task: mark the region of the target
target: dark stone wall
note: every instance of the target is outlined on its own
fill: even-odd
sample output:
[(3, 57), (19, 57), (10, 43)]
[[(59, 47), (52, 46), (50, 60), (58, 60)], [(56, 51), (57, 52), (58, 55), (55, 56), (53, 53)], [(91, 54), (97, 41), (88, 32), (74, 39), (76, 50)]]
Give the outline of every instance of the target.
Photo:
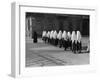
[(26, 18), (30, 17), (34, 18), (32, 20), (32, 26), (31, 26), (33, 31), (35, 31), (40, 35), (41, 35), (43, 30), (49, 31), (52, 30), (58, 30), (56, 31), (63, 30), (61, 31), (65, 30), (67, 31), (80, 30), (82, 34), (82, 35), (86, 35), (89, 36), (89, 16), (87, 15), (69, 15), (65, 14), (67, 15), (59, 14), (50, 14), (36, 13), (27, 13), (26, 16)]

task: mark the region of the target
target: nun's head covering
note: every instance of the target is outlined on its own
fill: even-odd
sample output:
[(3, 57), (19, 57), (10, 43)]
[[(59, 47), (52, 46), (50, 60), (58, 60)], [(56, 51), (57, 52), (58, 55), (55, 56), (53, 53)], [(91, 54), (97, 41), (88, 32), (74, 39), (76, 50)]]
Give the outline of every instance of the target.
[(62, 38), (66, 40), (67, 38), (67, 32), (65, 31), (63, 31)]
[(54, 33), (53, 29), (50, 33), (50, 39), (53, 38), (53, 33)]
[(57, 37), (57, 31), (55, 30), (53, 34), (53, 38), (56, 39)]
[(77, 41), (80, 42), (81, 40), (81, 35), (80, 31), (77, 31)]
[(76, 42), (77, 37), (75, 33), (75, 31), (72, 31), (71, 39), (73, 43), (74, 39)]
[(47, 32), (47, 36), (49, 39), (50, 35), (50, 31)]
[(67, 34), (69, 39), (70, 37), (71, 39), (71, 33), (69, 32)]
[(62, 32), (61, 29), (57, 35), (57, 38), (60, 40), (62, 37)]
[(46, 37), (46, 31), (44, 31), (43, 30), (42, 37)]
[(59, 32), (60, 33), (62, 33), (61, 29)]

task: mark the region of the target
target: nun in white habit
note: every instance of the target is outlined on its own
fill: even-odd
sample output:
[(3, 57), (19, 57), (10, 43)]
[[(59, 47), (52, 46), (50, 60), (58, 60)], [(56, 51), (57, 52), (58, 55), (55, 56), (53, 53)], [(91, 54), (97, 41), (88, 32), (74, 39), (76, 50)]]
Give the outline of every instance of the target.
[(72, 45), (72, 50), (75, 54), (76, 53), (77, 45), (77, 34), (76, 36), (75, 31), (72, 31), (71, 39)]
[(48, 31), (47, 34), (47, 40), (49, 44), (50, 41), (50, 31)]
[(68, 47), (72, 48), (71, 47), (71, 33), (70, 32), (66, 33), (68, 34)]
[(46, 31), (43, 31), (42, 34), (42, 39), (43, 41), (46, 35)]
[(46, 37), (46, 31), (43, 31), (42, 34), (42, 40), (45, 41)]
[(62, 35), (63, 41), (63, 45), (65, 51), (68, 47), (68, 36), (66, 31), (64, 31)]
[(62, 39), (62, 32), (61, 29), (57, 35), (57, 39), (60, 40)]
[(52, 45), (53, 39), (53, 34), (54, 32), (53, 29), (50, 33), (50, 42)]
[(56, 46), (58, 44), (57, 37), (57, 31), (55, 30), (53, 34), (53, 44)]
[(67, 31), (63, 31), (62, 37), (65, 41), (66, 39), (67, 33), (65, 32)]
[(79, 52), (80, 54), (81, 50), (81, 45), (82, 47), (81, 42), (81, 35), (80, 31), (77, 31), (77, 52)]
[(53, 35), (53, 39), (56, 39), (57, 37), (57, 31), (54, 31)]
[(71, 33), (70, 32), (66, 33), (68, 34), (68, 39), (71, 39)]
[(43, 31), (42, 36), (42, 37), (46, 36), (46, 31)]
[(60, 47), (61, 49), (62, 45), (62, 31), (60, 30), (57, 36), (59, 48)]
[(76, 31), (72, 31), (71, 40), (73, 44), (74, 40), (75, 42), (77, 38), (75, 32)]

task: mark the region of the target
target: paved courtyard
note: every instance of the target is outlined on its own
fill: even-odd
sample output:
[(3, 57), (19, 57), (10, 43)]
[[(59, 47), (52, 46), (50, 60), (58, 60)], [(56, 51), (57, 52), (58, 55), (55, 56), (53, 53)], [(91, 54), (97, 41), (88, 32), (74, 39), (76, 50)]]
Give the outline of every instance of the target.
[[(64, 51), (64, 49), (62, 48), (56, 47), (52, 45), (46, 43), (46, 45), (41, 39), (41, 38), (38, 39), (38, 43), (34, 43), (33, 44), (32, 39), (28, 38), (26, 38), (26, 67), (35, 67), (39, 66), (37, 67), (42, 66), (55, 66), (70, 65), (82, 65), (89, 64), (89, 53), (86, 53), (83, 49), (83, 52), (79, 54), (77, 54), (79, 53), (75, 54), (71, 51), (70, 50)], [(83, 39), (82, 37), (82, 46), (86, 46), (88, 42), (88, 38), (84, 37)]]

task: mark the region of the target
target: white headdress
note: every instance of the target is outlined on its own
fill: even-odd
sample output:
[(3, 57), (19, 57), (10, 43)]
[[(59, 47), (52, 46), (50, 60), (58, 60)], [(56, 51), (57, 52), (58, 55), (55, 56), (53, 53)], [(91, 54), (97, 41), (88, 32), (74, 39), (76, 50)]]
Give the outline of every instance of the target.
[(58, 39), (61, 39), (62, 37), (62, 31), (60, 30), (57, 36)]
[(77, 41), (80, 42), (81, 40), (81, 35), (80, 31), (77, 31)]
[(57, 37), (57, 31), (55, 30), (53, 34), (53, 38), (56, 39)]
[(46, 37), (46, 31), (44, 31), (43, 30), (42, 37)]
[(71, 39), (73, 43), (74, 39), (76, 42), (77, 38), (77, 35), (76, 37), (75, 31), (72, 31)]
[(68, 38), (71, 38), (71, 33), (70, 32), (66, 33), (68, 34)]
[(50, 39), (53, 38), (53, 31), (54, 33), (53, 29), (50, 33)]
[(66, 40), (67, 39), (67, 35), (66, 31), (63, 31), (62, 38)]
[(50, 31), (47, 32), (47, 36), (49, 39), (50, 35)]

